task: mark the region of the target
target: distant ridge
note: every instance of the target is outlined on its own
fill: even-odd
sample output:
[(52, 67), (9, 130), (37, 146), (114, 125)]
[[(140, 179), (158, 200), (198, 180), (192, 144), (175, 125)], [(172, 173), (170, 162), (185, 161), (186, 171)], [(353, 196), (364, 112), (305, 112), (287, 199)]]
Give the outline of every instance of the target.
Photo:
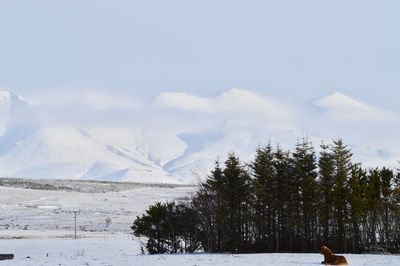
[[(93, 125), (85, 125), (73, 126), (67, 123), (44, 123), (35, 106), (22, 98), (4, 89), (0, 89), (0, 127), (1, 131), (0, 144), (0, 176), (15, 176), (36, 179), (44, 178), (97, 180), (127, 182), (174, 184), (192, 183), (208, 174), (217, 158), (224, 159), (227, 153), (234, 151), (245, 161), (251, 161), (256, 147), (263, 145), (269, 140), (289, 149), (293, 148), (298, 137), (308, 135), (317, 148), (322, 139), (329, 140), (340, 136), (354, 149), (355, 159), (369, 165), (397, 165), (397, 161), (400, 157), (400, 145), (397, 140), (397, 134), (400, 130), (399, 114), (380, 109), (352, 98), (340, 92), (336, 92), (314, 100), (303, 106), (292, 106), (282, 101), (259, 95), (247, 90), (239, 89), (232, 89), (213, 97), (203, 97), (177, 92), (163, 93), (156, 97), (152, 103), (153, 120), (142, 119), (148, 124), (138, 124), (121, 126)], [(159, 123), (160, 116), (172, 121), (155, 130), (153, 126)], [(139, 115), (145, 115), (148, 110), (137, 107), (129, 109)], [(311, 112), (306, 111), (311, 105), (315, 110)]]

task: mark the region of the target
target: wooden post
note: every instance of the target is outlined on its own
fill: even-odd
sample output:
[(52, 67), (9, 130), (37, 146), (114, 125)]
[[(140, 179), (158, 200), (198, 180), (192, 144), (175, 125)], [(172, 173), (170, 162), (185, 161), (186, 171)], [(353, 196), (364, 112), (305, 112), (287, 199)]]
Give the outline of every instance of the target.
[(74, 238), (77, 239), (77, 211), (74, 211), (74, 219), (75, 223), (74, 230), (75, 231)]

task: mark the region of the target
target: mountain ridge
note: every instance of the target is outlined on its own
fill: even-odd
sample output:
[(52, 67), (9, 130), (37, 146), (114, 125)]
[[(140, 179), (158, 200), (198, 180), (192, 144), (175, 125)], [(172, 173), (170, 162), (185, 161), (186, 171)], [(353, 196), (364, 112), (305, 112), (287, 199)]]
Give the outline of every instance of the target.
[[(164, 93), (154, 99), (155, 105), (151, 105), (150, 109), (138, 109), (146, 123), (129, 126), (88, 125), (84, 126), (77, 126), (65, 124), (47, 124), (42, 121), (34, 106), (19, 96), (1, 88), (0, 93), (0, 126), (6, 124), (4, 133), (0, 138), (0, 175), (33, 178), (93, 179), (97, 180), (179, 184), (196, 182), (196, 176), (204, 177), (208, 174), (217, 158), (224, 159), (229, 152), (236, 152), (244, 162), (251, 160), (257, 146), (266, 144), (269, 139), (288, 149), (292, 149), (298, 137), (304, 135), (304, 127), (316, 146), (319, 140), (339, 136), (353, 144), (356, 159), (361, 159), (371, 163), (380, 165), (386, 162), (395, 162), (400, 156), (400, 147), (392, 147), (386, 139), (372, 147), (369, 141), (374, 134), (373, 130), (364, 136), (359, 134), (357, 129), (347, 129), (342, 120), (346, 123), (363, 123), (364, 127), (374, 126), (377, 120), (381, 120), (390, 127), (399, 125), (397, 118), (385, 118), (388, 112), (358, 101), (338, 92), (317, 99), (308, 104), (325, 110), (305, 115), (305, 119), (297, 114), (302, 113), (305, 106), (293, 107), (279, 101), (272, 100), (243, 89), (232, 89), (214, 97), (201, 97), (178, 93)], [(160, 114), (173, 116), (179, 124), (166, 123), (163, 127), (156, 127)], [(184, 99), (189, 105), (182, 107), (178, 104)], [(194, 109), (190, 107), (190, 99), (195, 99)], [(323, 127), (318, 130), (312, 128), (319, 124)], [(198, 112), (193, 120), (193, 111)], [(334, 125), (329, 127), (328, 122)]]

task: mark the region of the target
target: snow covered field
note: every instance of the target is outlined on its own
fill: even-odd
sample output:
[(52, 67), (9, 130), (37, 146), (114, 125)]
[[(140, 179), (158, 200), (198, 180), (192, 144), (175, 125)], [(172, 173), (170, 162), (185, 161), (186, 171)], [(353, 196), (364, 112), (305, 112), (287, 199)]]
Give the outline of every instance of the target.
[[(194, 187), (152, 187), (140, 185), (133, 187), (127, 186), (127, 190), (114, 191), (114, 185), (109, 183), (109, 187), (102, 187), (99, 192), (85, 193), (70, 191), (37, 190), (8, 187), (0, 187), (0, 239), (70, 238), (74, 236), (74, 212), (77, 211), (77, 234), (79, 238), (120, 235), (127, 236), (130, 232), (130, 227), (137, 215), (141, 214), (151, 204), (158, 201), (165, 201), (188, 196), (194, 191)], [(82, 183), (81, 186), (95, 186), (89, 183)]]
[[(141, 255), (140, 245), (140, 239), (134, 238), (130, 233), (130, 226), (137, 215), (141, 214), (151, 203), (158, 201), (164, 201), (188, 196), (194, 191), (194, 187), (177, 187), (173, 188), (159, 187), (150, 187), (138, 185), (116, 190), (102, 187), (99, 191), (90, 193), (28, 189), (9, 187), (0, 187), (0, 253), (11, 253), (16, 254), (14, 260), (0, 261), (0, 266), (7, 265), (29, 266), (44, 265), (147, 265), (194, 265), (198, 266), (206, 265), (319, 265), (323, 257), (319, 254), (241, 254), (233, 255), (227, 254), (159, 255)], [(400, 256), (366, 255), (346, 255), (351, 265), (400, 265)], [(74, 239), (74, 211), (78, 211), (77, 216), (77, 239)]]
[[(139, 245), (137, 241), (129, 239), (90, 239), (66, 240), (0, 240), (0, 250), (14, 253), (16, 256), (13, 261), (0, 261), (0, 265), (19, 265), (17, 266), (36, 265), (50, 266), (59, 265), (139, 265), (143, 266), (162, 265), (196, 266), (209, 265), (230, 265), (237, 266), (266, 265), (270, 266), (277, 265), (283, 266), (290, 265), (320, 265), (323, 258), (320, 254), (236, 254), (201, 254), (185, 255), (181, 254), (173, 255), (141, 255)], [(400, 256), (374, 255), (353, 255), (346, 255), (350, 265), (400, 265)]]

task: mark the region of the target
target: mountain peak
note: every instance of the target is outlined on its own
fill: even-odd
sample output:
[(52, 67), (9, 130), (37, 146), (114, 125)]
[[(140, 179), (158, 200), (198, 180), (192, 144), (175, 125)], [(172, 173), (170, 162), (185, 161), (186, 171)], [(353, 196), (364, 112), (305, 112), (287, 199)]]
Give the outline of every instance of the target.
[(1, 88), (0, 89), (0, 95), (5, 94), (10, 94), (10, 93), (7, 89)]
[(235, 87), (231, 88), (224, 92), (226, 94), (241, 94), (239, 93), (253, 94), (253, 93), (247, 90), (239, 88), (238, 88)]
[(11, 110), (10, 109), (10, 100), (12, 95), (9, 91), (2, 88), (0, 88), (0, 110), (7, 111)]
[(20, 96), (20, 95), (14, 93), (6, 89), (2, 88), (0, 88), (0, 110), (7, 112), (12, 111), (10, 110), (14, 109), (22, 107), (20, 106), (27, 107), (31, 106), (31, 104)]
[(313, 101), (311, 104), (318, 107), (325, 109), (340, 108), (358, 108), (367, 109), (371, 108), (369, 106), (350, 97), (338, 91)]

